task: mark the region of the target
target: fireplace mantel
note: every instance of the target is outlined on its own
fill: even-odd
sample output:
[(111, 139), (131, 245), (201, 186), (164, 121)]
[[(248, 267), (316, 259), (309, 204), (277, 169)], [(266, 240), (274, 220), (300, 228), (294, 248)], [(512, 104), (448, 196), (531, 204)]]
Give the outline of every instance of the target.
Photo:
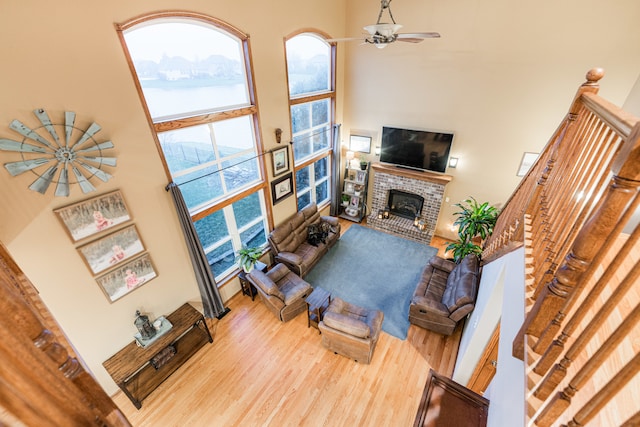
[(403, 176), (403, 177), (433, 182), (444, 185), (448, 184), (452, 180), (453, 176), (449, 175), (427, 171), (420, 171), (401, 167), (384, 163), (373, 163), (371, 167), (377, 171), (395, 175)]

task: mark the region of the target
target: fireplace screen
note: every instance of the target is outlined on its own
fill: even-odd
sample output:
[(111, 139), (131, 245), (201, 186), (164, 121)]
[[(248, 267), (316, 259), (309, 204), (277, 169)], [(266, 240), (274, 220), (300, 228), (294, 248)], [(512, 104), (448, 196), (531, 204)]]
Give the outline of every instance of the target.
[(388, 205), (392, 214), (413, 220), (421, 215), (422, 208), (424, 202), (424, 198), (416, 194), (406, 192), (398, 190), (389, 190)]

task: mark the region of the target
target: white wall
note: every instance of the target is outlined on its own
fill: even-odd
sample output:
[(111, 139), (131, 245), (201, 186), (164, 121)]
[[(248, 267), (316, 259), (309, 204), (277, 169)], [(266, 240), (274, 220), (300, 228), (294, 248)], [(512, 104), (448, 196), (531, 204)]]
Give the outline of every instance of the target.
[(488, 422), (488, 427), (519, 426), (525, 425), (525, 393), (526, 387), (524, 362), (512, 356), (512, 343), (524, 320), (525, 285), (524, 280), (525, 275), (524, 248), (521, 248), (501, 258), (504, 268), (504, 292), (498, 354), (497, 370), (489, 389), (484, 396), (490, 400)]
[(501, 258), (483, 267), (481, 277), (476, 304), (474, 309), (465, 323), (452, 379), (463, 385), (468, 384), (469, 380), (493, 333), (500, 321), (505, 279), (505, 260)]

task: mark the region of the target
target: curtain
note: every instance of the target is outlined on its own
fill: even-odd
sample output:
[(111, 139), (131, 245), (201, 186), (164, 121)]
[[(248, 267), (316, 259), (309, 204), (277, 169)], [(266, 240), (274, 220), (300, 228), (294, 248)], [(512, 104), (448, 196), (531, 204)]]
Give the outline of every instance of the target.
[(330, 215), (334, 216), (338, 216), (340, 212), (339, 212), (341, 196), (341, 188), (340, 184), (341, 170), (341, 157), (340, 134), (340, 124), (333, 124), (333, 160), (332, 165), (331, 186), (332, 192), (330, 211)]
[(204, 316), (208, 318), (221, 318), (231, 310), (225, 308), (221, 297), (219, 293), (215, 279), (212, 273), (206, 256), (202, 247), (181, 192), (177, 184), (172, 182), (165, 188), (171, 195), (175, 205), (181, 227), (182, 228), (201, 296), (204, 310)]

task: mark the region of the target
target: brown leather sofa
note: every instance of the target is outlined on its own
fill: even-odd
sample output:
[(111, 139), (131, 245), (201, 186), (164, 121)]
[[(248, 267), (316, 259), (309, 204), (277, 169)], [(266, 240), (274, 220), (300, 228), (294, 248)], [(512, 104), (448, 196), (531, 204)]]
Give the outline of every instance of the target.
[(323, 316), (323, 320), (317, 325), (321, 333), (323, 347), (324, 346), (330, 350), (359, 362), (369, 364), (381, 332), (384, 315), (381, 311), (359, 307), (336, 297), (332, 301)]
[(302, 312), (306, 311), (307, 307), (305, 299), (310, 295), (313, 290), (311, 285), (292, 272), (283, 264), (278, 264), (266, 273), (254, 268), (246, 277), (255, 287), (262, 300), (280, 321), (286, 322), (292, 319)]
[[(311, 269), (338, 240), (340, 235), (340, 225), (337, 218), (328, 216), (320, 216), (315, 203), (300, 211), (275, 228), (267, 237), (276, 262), (285, 264), (292, 271), (302, 277), (308, 273)], [(319, 242), (316, 247), (308, 242), (308, 229), (311, 224), (324, 224), (328, 232), (324, 242)]]
[(411, 301), (409, 311), (409, 322), (422, 327), (446, 335), (451, 335), (459, 321), (461, 320), (474, 309), (480, 275), (478, 258), (474, 255), (468, 255), (457, 266), (454, 262), (435, 256), (430, 259), (423, 271)]

